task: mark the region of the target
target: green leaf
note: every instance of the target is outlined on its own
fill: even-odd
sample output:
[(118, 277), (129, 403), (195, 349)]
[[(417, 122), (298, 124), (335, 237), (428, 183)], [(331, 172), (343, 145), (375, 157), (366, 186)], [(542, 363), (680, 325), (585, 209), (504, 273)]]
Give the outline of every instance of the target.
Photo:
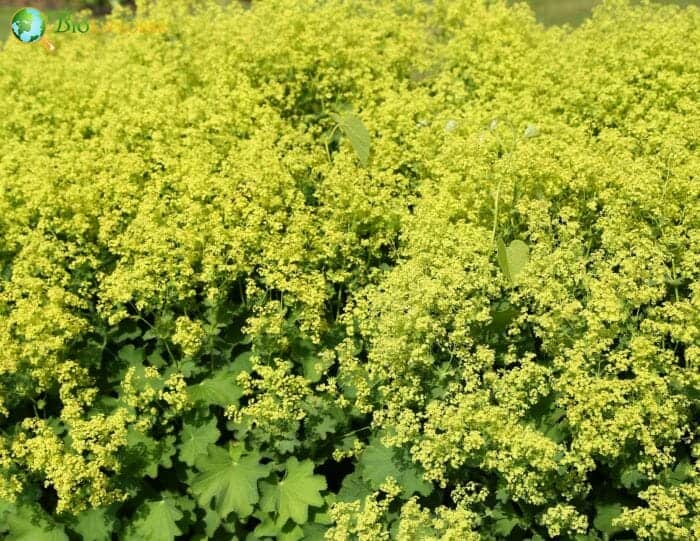
[(600, 505), (596, 506), (597, 513), (593, 523), (594, 527), (600, 531), (609, 535), (622, 530), (612, 526), (612, 521), (622, 513), (622, 505), (615, 503), (608, 504)]
[(215, 533), (221, 524), (221, 520), (218, 514), (214, 511), (210, 509), (205, 509), (205, 515), (203, 519), (205, 533), (208, 539), (209, 538), (213, 537)]
[(505, 537), (509, 536), (513, 529), (520, 524), (519, 518), (513, 516), (512, 514), (506, 513), (498, 509), (491, 512), (491, 516), (494, 520), (493, 532), (500, 536)]
[(127, 445), (126, 456), (124, 460), (125, 464), (132, 468), (139, 474), (154, 478), (158, 477), (158, 470), (159, 466), (166, 468), (172, 467), (172, 462), (171, 457), (175, 454), (176, 450), (174, 445), (175, 437), (171, 435), (161, 438), (157, 440), (147, 435), (141, 433), (133, 428), (129, 428), (127, 435)]
[(357, 500), (362, 500), (372, 493), (371, 488), (366, 481), (363, 480), (362, 477), (358, 471), (354, 471), (344, 477), (338, 495), (338, 500), (342, 502), (349, 502)]
[(320, 492), (328, 487), (324, 476), (313, 474), (314, 466), (313, 461), (307, 460), (300, 462), (294, 457), (290, 457), (286, 462), (286, 475), (276, 486), (276, 491), (272, 496), (278, 515), (278, 523), (283, 523), (290, 518), (298, 524), (305, 524), (308, 519), (308, 511), (310, 506), (319, 507), (325, 504)]
[(185, 514), (194, 512), (197, 507), (197, 505), (193, 498), (187, 495), (183, 495), (177, 492), (167, 490), (160, 493), (163, 500), (170, 502), (170, 504), (176, 507)]
[(542, 432), (546, 436), (557, 443), (564, 441), (570, 435), (568, 421), (565, 416), (565, 411), (561, 409), (555, 409), (542, 415), (540, 418), (536, 428)]
[(349, 140), (362, 165), (365, 166), (368, 164), (370, 151), (370, 136), (368, 131), (359, 116), (349, 111), (345, 111), (339, 114), (331, 113), (330, 116), (337, 122), (338, 126), (344, 134)]
[(7, 532), (8, 527), (5, 520), (5, 515), (11, 512), (14, 512), (15, 506), (11, 503), (4, 500), (0, 500), (0, 533), (4, 533)]
[(259, 483), (260, 492), (261, 496), (257, 508), (255, 516), (264, 522), (264, 519), (258, 516), (258, 513), (268, 513), (272, 514), (276, 512), (277, 506), (277, 480), (275, 477), (275, 481), (270, 481), (264, 480)]
[(515, 284), (517, 277), (529, 261), (529, 248), (527, 244), (522, 241), (517, 239), (512, 241), (507, 248), (501, 238), (497, 242), (497, 255), (499, 266), (510, 283)]
[(333, 361), (325, 361), (314, 355), (309, 355), (302, 360), (302, 364), (304, 372), (304, 377), (311, 382), (315, 383), (319, 381), (333, 363)]
[(117, 343), (124, 342), (128, 340), (132, 340), (140, 336), (142, 332), (135, 321), (124, 320), (116, 330), (112, 331), (112, 340)]
[(5, 528), (10, 531), (3, 537), (4, 541), (68, 541), (68, 537), (65, 532), (63, 526), (55, 523), (39, 508), (32, 508), (25, 506), (14, 507), (5, 517)]
[(188, 386), (187, 391), (190, 398), (195, 402), (199, 401), (207, 405), (217, 405), (223, 407), (229, 406), (238, 402), (243, 393), (241, 388), (235, 382), (235, 375), (229, 370), (221, 370), (212, 377), (204, 380), (199, 383)]
[(296, 525), (291, 525), (285, 527), (279, 534), (277, 538), (278, 541), (298, 541), (305, 538), (305, 532), (300, 526)]
[(676, 466), (673, 471), (668, 477), (669, 484), (676, 486), (680, 485), (688, 479), (693, 469), (692, 465), (690, 463), (686, 458), (680, 462)]
[(203, 455), (206, 455), (208, 445), (215, 443), (221, 434), (217, 428), (216, 419), (212, 419), (208, 422), (197, 426), (185, 423), (180, 436), (181, 440), (179, 456), (182, 461), (191, 466), (195, 464), (196, 459)]
[(518, 315), (518, 309), (506, 301), (500, 301), (491, 310), (492, 319), (488, 328), (498, 333), (503, 333), (514, 318), (514, 317)]
[(495, 494), (497, 499), (502, 503), (506, 503), (510, 498), (510, 493), (507, 487), (502, 487), (497, 490)]
[(312, 431), (314, 435), (318, 437), (323, 440), (325, 440), (328, 434), (334, 433), (340, 421), (335, 416), (331, 414), (327, 414), (320, 419), (317, 424), (313, 425)]
[(196, 462), (196, 466), (200, 473), (196, 475), (191, 484), (192, 491), (196, 495), (201, 506), (206, 509), (213, 500), (218, 514), (222, 519), (234, 511), (240, 518), (248, 516), (253, 512), (253, 505), (259, 501), (259, 495), (257, 481), (269, 475), (270, 467), (259, 464), (260, 457), (258, 453), (241, 454), (241, 456), (233, 456), (221, 447), (210, 446), (207, 455), (199, 458)]
[(329, 515), (329, 511), (328, 507), (334, 503), (335, 503), (335, 498), (333, 494), (328, 494), (325, 499), (327, 506), (321, 509), (314, 509), (311, 514), (310, 518), (309, 523), (320, 525), (329, 526), (334, 524), (334, 519)]
[(112, 539), (112, 532), (114, 528), (114, 519), (107, 508), (93, 508), (80, 513), (76, 518), (72, 529), (81, 536), (83, 541), (108, 541)]
[(383, 445), (375, 439), (363, 452), (359, 460), (362, 477), (376, 490), (382, 485), (389, 476), (393, 477), (403, 489), (403, 497), (410, 497), (414, 492), (427, 496), (432, 490), (431, 484), (424, 480), (420, 468), (411, 462), (405, 451), (401, 452)]
[(136, 349), (133, 345), (129, 344), (122, 347), (118, 352), (118, 357), (126, 362), (130, 365), (137, 365), (142, 363), (145, 358), (145, 352), (141, 349)]
[(162, 351), (158, 348), (148, 355), (147, 359), (150, 364), (157, 368), (162, 368), (167, 364), (166, 360), (162, 357)]
[(539, 128), (535, 125), (529, 123), (524, 132), (524, 137), (527, 138), (531, 138), (539, 136), (540, 134)]
[(259, 539), (271, 537), (274, 538), (281, 532), (281, 530), (274, 518), (267, 513), (256, 511), (253, 516), (261, 521), (260, 522), (253, 531), (254, 538)]
[(175, 537), (183, 533), (178, 527), (176, 523), (183, 517), (183, 513), (169, 500), (162, 500), (160, 501), (150, 501), (144, 502), (137, 512), (137, 517), (128, 528), (124, 539), (127, 541), (140, 541), (146, 539), (150, 541), (173, 541)]
[(647, 479), (646, 475), (640, 472), (636, 468), (632, 467), (634, 468), (629, 468), (623, 471), (620, 478), (621, 483), (625, 488), (629, 489), (638, 487), (641, 483)]
[(502, 271), (508, 280), (510, 281), (509, 267), (508, 265), (507, 250), (503, 240), (499, 238), (497, 241), (497, 257), (498, 263)]
[(294, 452), (296, 448), (301, 445), (301, 441), (297, 438), (293, 438), (281, 439), (277, 439), (274, 444), (276, 448), (280, 453), (285, 454), (289, 454)]
[(303, 525), (303, 539), (307, 541), (325, 541), (325, 534), (330, 527), (320, 524), (312, 523), (308, 523)]
[(455, 131), (458, 127), (458, 122), (454, 119), (450, 119), (445, 123), (444, 130), (447, 132), (451, 132)]
[(231, 365), (231, 370), (235, 373), (244, 372), (242, 371), (249, 372), (252, 370), (252, 363), (250, 359), (252, 355), (252, 351), (248, 350), (240, 354), (236, 357)]

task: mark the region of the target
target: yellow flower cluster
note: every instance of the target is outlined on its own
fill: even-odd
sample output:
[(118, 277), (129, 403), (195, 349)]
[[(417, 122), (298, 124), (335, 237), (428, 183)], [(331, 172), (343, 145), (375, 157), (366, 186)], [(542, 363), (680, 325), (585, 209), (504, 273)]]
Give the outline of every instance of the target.
[(193, 321), (185, 316), (180, 316), (175, 322), (175, 331), (172, 337), (172, 342), (181, 347), (184, 355), (188, 357), (194, 357), (200, 350), (206, 334), (200, 322)]
[(294, 430), (299, 422), (305, 418), (307, 410), (311, 405), (309, 398), (311, 390), (307, 380), (300, 376), (296, 376), (291, 373), (292, 366), (290, 362), (283, 362), (279, 359), (274, 359), (272, 365), (267, 365), (260, 363), (254, 363), (253, 367), (259, 378), (253, 378), (246, 372), (242, 372), (237, 380), (243, 389), (245, 394), (252, 398), (244, 408), (231, 407), (226, 410), (227, 416), (236, 422), (258, 427), (271, 436), (278, 437)]
[(619, 526), (634, 530), (641, 540), (658, 540), (693, 539), (700, 537), (700, 486), (696, 475), (691, 483), (687, 483), (677, 487), (651, 486), (639, 496), (646, 502), (647, 506), (634, 509), (628, 509), (615, 521)]
[(88, 506), (96, 507), (124, 499), (126, 495), (119, 489), (110, 486), (111, 474), (119, 471), (119, 463), (113, 453), (126, 444), (125, 430), (126, 414), (124, 410), (120, 410), (108, 419), (98, 417), (86, 422), (78, 422), (69, 428), (69, 433), (76, 438), (69, 446), (61, 438), (57, 427), (42, 419), (28, 419), (21, 425), (25, 432), (19, 434), (12, 443), (12, 458), (29, 472), (40, 474), (44, 479), (44, 486), (54, 488), (58, 499), (55, 512), (60, 513), (67, 511), (78, 513)]
[(587, 531), (588, 523), (586, 516), (581, 514), (571, 505), (559, 504), (548, 509), (542, 516), (542, 522), (547, 528), (548, 532), (553, 538), (557, 538), (563, 535), (574, 536), (576, 533), (583, 534)]

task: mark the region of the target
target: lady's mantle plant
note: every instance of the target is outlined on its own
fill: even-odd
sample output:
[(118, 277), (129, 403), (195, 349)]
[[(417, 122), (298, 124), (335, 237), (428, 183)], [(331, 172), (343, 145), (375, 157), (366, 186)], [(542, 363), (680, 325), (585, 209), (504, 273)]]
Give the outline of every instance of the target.
[[(0, 531), (6, 539), (63, 540), (281, 539), (461, 539), (684, 540), (700, 538), (700, 483), (697, 464), (700, 387), (700, 11), (606, 1), (580, 29), (542, 28), (523, 4), (466, 0), (344, 2), (308, 0), (252, 2), (252, 6), (171, 0), (139, 3), (135, 23), (159, 23), (166, 33), (55, 35), (56, 53), (8, 41), (0, 57)], [(127, 11), (111, 15), (129, 25)]]

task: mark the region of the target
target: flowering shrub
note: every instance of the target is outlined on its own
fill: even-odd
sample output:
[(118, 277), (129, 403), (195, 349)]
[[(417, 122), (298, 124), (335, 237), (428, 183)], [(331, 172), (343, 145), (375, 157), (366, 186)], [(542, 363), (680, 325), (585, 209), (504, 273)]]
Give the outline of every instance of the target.
[[(700, 11), (608, 1), (579, 29), (542, 28), (526, 6), (473, 0), (343, 2), (308, 0), (254, 2), (251, 7), (171, 0), (139, 3), (135, 24), (156, 25), (167, 32), (55, 35), (56, 53), (10, 41), (0, 56), (0, 470), (0, 531), (7, 539), (64, 540), (150, 539), (465, 539), (700, 539), (699, 419), (700, 411)], [(114, 25), (131, 15), (118, 7), (110, 17)]]

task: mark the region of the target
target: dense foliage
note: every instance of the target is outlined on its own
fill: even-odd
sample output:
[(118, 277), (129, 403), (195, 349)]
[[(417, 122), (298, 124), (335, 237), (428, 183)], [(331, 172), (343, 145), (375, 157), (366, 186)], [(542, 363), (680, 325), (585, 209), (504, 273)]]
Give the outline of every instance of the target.
[[(471, 0), (341, 2), (337, 0), (266, 0), (251, 7), (170, 1), (138, 4), (138, 18), (168, 27), (167, 33), (99, 33), (55, 35), (56, 53), (10, 40), (0, 56), (0, 531), (8, 540), (207, 539), (460, 539), (700, 539), (699, 417), (700, 413), (700, 10), (607, 2), (578, 30), (540, 27), (526, 6)], [(117, 8), (113, 20), (132, 16)]]

